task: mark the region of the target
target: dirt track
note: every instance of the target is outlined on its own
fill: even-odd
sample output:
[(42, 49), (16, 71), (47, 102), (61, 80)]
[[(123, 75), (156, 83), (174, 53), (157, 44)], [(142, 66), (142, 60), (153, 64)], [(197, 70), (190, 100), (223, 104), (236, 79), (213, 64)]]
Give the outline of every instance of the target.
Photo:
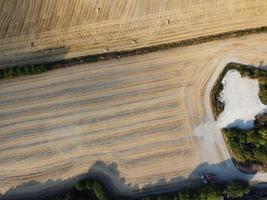
[(159, 0), (69, 0), (0, 0), (0, 66), (12, 65), (22, 62), (43, 62), (97, 53), (102, 53), (106, 51), (123, 50), (183, 40), (200, 36), (230, 31), (263, 26), (267, 24), (267, 1), (261, 0), (229, 0), (225, 1), (217, 0), (169, 0), (167, 1)]
[[(205, 89), (214, 72), (219, 73), (218, 68), (231, 61), (257, 65), (266, 58), (267, 52), (266, 33), (224, 41), (212, 42), (200, 45), (173, 49), (165, 51), (104, 62), (80, 65), (54, 71), (45, 74), (0, 82), (0, 169), (1, 191), (4, 192), (15, 186), (35, 180), (43, 183), (49, 180), (66, 179), (87, 172), (90, 167), (100, 160), (107, 163), (116, 162), (120, 176), (125, 179), (124, 186), (117, 185), (121, 193), (130, 193), (143, 186), (149, 184), (155, 186), (167, 184), (159, 179), (165, 179), (169, 183), (179, 184), (182, 180), (177, 177), (187, 177), (204, 161), (214, 164), (222, 162), (230, 157), (223, 149), (206, 149), (208, 145), (219, 145), (211, 140), (203, 140), (198, 137), (193, 137), (193, 129), (209, 117), (204, 111)], [(11, 196), (15, 194), (40, 191), (57, 183), (49, 182), (42, 189), (36, 182), (9, 193)], [(188, 181), (196, 179), (196, 171)], [(112, 168), (105, 172), (112, 175)]]

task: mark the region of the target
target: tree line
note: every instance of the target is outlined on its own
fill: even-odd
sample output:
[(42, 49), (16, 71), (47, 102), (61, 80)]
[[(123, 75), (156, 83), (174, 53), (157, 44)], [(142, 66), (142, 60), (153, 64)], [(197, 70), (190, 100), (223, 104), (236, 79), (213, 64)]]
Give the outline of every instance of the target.
[(241, 198), (247, 195), (250, 191), (249, 184), (246, 182), (238, 180), (234, 181), (224, 184), (208, 184), (196, 189), (190, 190), (186, 190), (169, 193), (155, 195), (135, 198), (119, 197), (115, 197), (110, 194), (102, 184), (95, 180), (81, 180), (76, 183), (73, 189), (69, 191), (62, 195), (51, 197), (46, 200), (126, 200), (130, 199), (135, 200), (209, 200), (226, 199), (224, 200), (232, 199)]
[[(176, 42), (169, 43), (156, 45), (152, 46), (129, 50), (119, 51), (115, 51), (85, 56), (57, 61), (44, 64), (27, 65), (19, 67), (18, 66), (5, 69), (0, 69), (0, 79), (8, 79), (28, 75), (32, 75), (41, 73), (64, 66), (71, 66), (75, 64), (85, 63), (96, 62), (103, 60), (116, 59), (123, 57), (125, 57), (149, 53), (172, 48), (199, 44), (211, 41), (217, 40), (221, 40), (234, 37), (238, 37), (258, 33), (267, 33), (267, 25), (262, 27), (240, 30), (227, 32), (210, 35), (197, 37), (197, 38), (188, 39)], [(267, 102), (266, 92), (264, 96), (266, 100), (265, 102)]]
[(242, 130), (237, 128), (223, 129), (223, 132), (225, 136), (227, 144), (228, 144), (233, 155), (236, 160), (240, 162), (249, 163), (254, 163), (262, 165), (263, 167), (267, 165), (267, 113), (258, 115), (254, 121), (254, 128), (247, 130)]
[(46, 65), (45, 65), (39, 64), (41, 65), (30, 65), (19, 67), (17, 66), (12, 68), (2, 69), (0, 71), (0, 79), (10, 79), (21, 76), (29, 75), (33, 75), (43, 73), (48, 71), (49, 69), (50, 68)]

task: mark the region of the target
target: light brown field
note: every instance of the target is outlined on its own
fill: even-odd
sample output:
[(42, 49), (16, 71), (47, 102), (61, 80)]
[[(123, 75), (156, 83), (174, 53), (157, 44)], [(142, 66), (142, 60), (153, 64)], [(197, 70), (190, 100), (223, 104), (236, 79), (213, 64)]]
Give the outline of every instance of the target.
[[(109, 164), (113, 162), (117, 163), (120, 176), (125, 179), (124, 187), (108, 169), (105, 173), (117, 180), (120, 192), (129, 194), (137, 189), (126, 185), (131, 184), (140, 187), (153, 182), (154, 186), (167, 184), (158, 181), (163, 178), (170, 183), (180, 184), (178, 177), (187, 177), (203, 160), (203, 151), (200, 140), (192, 136), (193, 130), (198, 124), (206, 119), (204, 104), (205, 89), (209, 80), (214, 72), (218, 73), (225, 64), (232, 61), (258, 65), (267, 56), (267, 34), (261, 34), (223, 41), (212, 42), (200, 45), (173, 49), (154, 53), (92, 64), (77, 65), (72, 67), (53, 71), (44, 74), (0, 82), (0, 179), (1, 183), (0, 187), (3, 193), (12, 187), (35, 180), (43, 183), (49, 180), (64, 180), (87, 172), (90, 167), (97, 161), (101, 160)], [(43, 187), (33, 183), (17, 193), (31, 193), (52, 187), (53, 181)], [(204, 157), (216, 158), (217, 163), (225, 159), (220, 152), (208, 152), (204, 150)], [(197, 178), (195, 173), (188, 181), (193, 181)]]
[(154, 45), (164, 43), (178, 41), (190, 38), (230, 31), (263, 26), (267, 24), (267, 1), (262, 0), (167, 0), (59, 0), (0, 0), (0, 66), (14, 65), (18, 63), (45, 62), (54, 60), (104, 52), (108, 49), (109, 51), (122, 50)]

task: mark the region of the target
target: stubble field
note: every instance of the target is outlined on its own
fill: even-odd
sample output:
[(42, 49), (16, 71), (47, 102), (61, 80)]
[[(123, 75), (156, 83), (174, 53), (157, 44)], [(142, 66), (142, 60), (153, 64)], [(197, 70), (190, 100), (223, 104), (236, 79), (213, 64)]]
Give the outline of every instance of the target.
[(201, 36), (236, 30), (252, 28), (263, 26), (267, 24), (267, 1), (261, 0), (229, 0), (225, 1), (217, 0), (170, 0), (166, 1), (158, 0), (50, 0), (0, 0), (0, 67), (11, 66), (17, 64), (54, 61), (55, 60), (111, 51), (116, 51), (136, 48), (183, 40)]
[[(219, 72), (225, 64), (232, 61), (257, 65), (267, 57), (266, 33), (245, 37), (168, 50), (154, 53), (98, 63), (77, 65), (69, 68), (55, 70), (44, 74), (0, 82), (0, 165), (1, 193), (8, 191), (9, 196), (21, 194), (31, 194), (62, 186), (61, 182), (53, 182), (57, 180), (63, 180), (83, 174), (93, 167), (103, 171), (110, 176), (121, 193), (129, 194), (145, 186), (163, 186), (167, 184), (181, 184), (184, 180), (179, 178), (191, 176), (186, 181), (193, 182), (199, 180), (195, 169), (203, 162), (208, 160), (211, 164), (221, 162), (228, 158), (220, 148), (213, 148), (214, 142), (210, 141), (208, 145), (201, 145), (206, 142), (203, 138), (193, 135), (194, 128), (208, 118), (204, 108), (206, 87), (213, 74)], [(104, 167), (99, 161), (105, 162), (107, 166), (115, 161), (114, 167)], [(22, 186), (15, 190), (10, 189), (17, 186)], [(42, 186), (38, 183), (47, 183)]]

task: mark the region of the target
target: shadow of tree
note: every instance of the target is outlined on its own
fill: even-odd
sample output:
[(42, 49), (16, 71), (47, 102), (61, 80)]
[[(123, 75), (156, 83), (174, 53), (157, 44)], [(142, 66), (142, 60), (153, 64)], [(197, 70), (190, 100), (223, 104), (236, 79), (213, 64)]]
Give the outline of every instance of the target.
[(248, 120), (236, 119), (236, 120), (229, 124), (228, 124), (227, 128), (236, 128), (244, 130), (247, 130), (253, 128), (254, 124), (254, 120)]
[(266, 65), (264, 60), (260, 60), (262, 61), (256, 63), (254, 62), (249, 64), (249, 66), (255, 67), (265, 70), (267, 70), (267, 63)]
[(267, 65), (264, 65), (264, 60), (262, 60), (262, 62), (261, 60), (258, 66), (258, 67), (262, 69), (267, 70)]
[(67, 53), (68, 53), (69, 49), (63, 46), (59, 47), (51, 48), (47, 49), (43, 49), (34, 51), (20, 52), (21, 53), (7, 55), (0, 58), (0, 68), (6, 68), (10, 67), (23, 65), (27, 64), (35, 64), (48, 63), (52, 63), (59, 60), (64, 60)]
[[(0, 196), (0, 200), (19, 199), (28, 199), (26, 200), (36, 199), (41, 200), (50, 196), (62, 194), (71, 189), (78, 180), (89, 179), (93, 179), (98, 181), (105, 186), (109, 193), (116, 199), (137, 199), (143, 196), (162, 193), (173, 192), (183, 189), (191, 189), (203, 185), (199, 175), (201, 173), (212, 173), (216, 175), (216, 183), (222, 183), (231, 180), (242, 179), (251, 180), (255, 175), (247, 175), (243, 174), (236, 169), (237, 171), (234, 172), (230, 170), (228, 166), (232, 164), (232, 160), (228, 160), (215, 164), (203, 163), (199, 165), (192, 171), (190, 175), (186, 177), (180, 176), (174, 177), (168, 180), (163, 178), (152, 183), (148, 183), (141, 187), (137, 184), (126, 183), (126, 178), (122, 177), (120, 174), (118, 165), (114, 162), (110, 163), (106, 163), (103, 161), (96, 161), (89, 169), (87, 173), (64, 180), (49, 180), (43, 183), (34, 180), (11, 188)], [(35, 192), (30, 191), (34, 188)]]

